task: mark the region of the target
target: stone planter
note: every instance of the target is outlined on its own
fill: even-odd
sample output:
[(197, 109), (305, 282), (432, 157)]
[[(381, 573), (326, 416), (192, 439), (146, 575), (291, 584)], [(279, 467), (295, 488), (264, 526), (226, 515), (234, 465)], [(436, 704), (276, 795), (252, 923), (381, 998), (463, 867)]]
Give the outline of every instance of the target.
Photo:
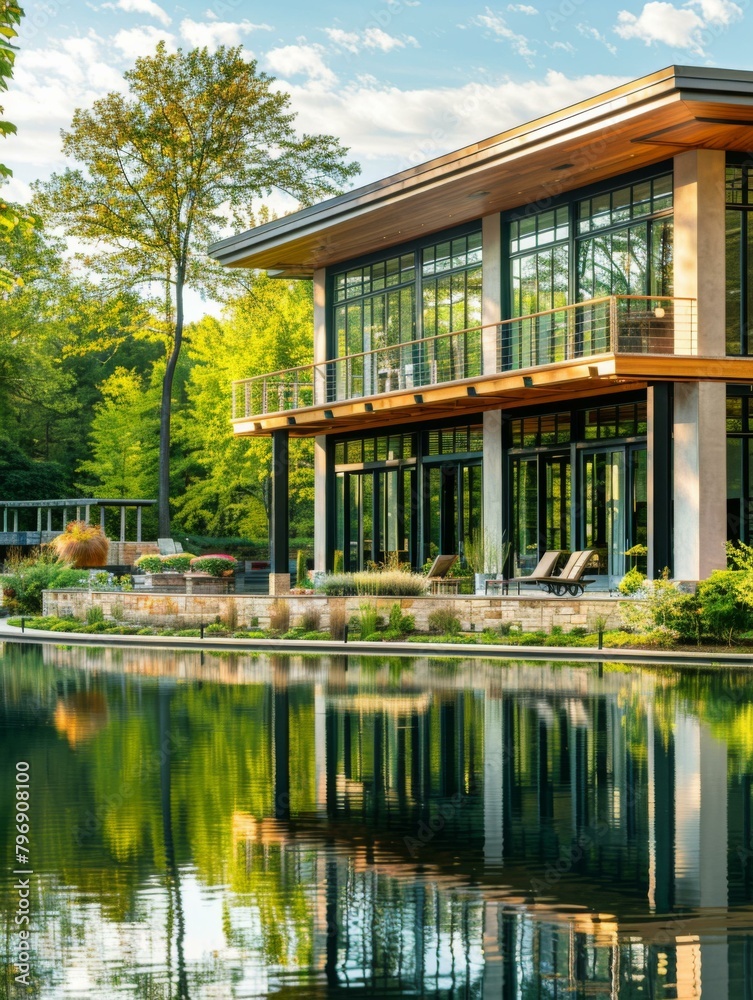
[(151, 574), (151, 584), (153, 589), (169, 589), (180, 592), (186, 592), (185, 574), (169, 571), (167, 572)]
[(215, 577), (207, 573), (194, 572), (185, 575), (185, 586), (187, 594), (227, 594), (234, 591), (235, 587), (234, 573), (220, 577)]

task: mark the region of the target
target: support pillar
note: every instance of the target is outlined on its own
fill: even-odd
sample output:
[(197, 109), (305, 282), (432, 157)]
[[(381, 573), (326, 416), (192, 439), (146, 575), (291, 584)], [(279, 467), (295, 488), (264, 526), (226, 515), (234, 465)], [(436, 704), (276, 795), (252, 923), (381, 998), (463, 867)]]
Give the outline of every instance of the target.
[(47, 508), (47, 531), (50, 532), (52, 531), (52, 508)]
[(315, 506), (314, 527), (314, 572), (325, 572), (328, 567), (328, 547), (327, 543), (328, 521), (328, 505), (327, 488), (328, 484), (327, 463), (327, 438), (323, 434), (314, 438), (314, 502)]
[(279, 430), (272, 433), (272, 471), (271, 480), (272, 494), (270, 536), (271, 571), (270, 576), (270, 594), (282, 594), (290, 591), (289, 551), (289, 434), (287, 430)]
[(42, 509), (37, 507), (37, 531), (41, 533), (42, 529)]
[(120, 506), (120, 541), (125, 543), (126, 523), (126, 510), (124, 506)]
[(136, 530), (136, 541), (141, 543), (142, 539), (142, 507), (138, 506), (136, 509), (137, 529)]
[(723, 383), (676, 383), (674, 389), (674, 550), (673, 577), (682, 580), (699, 580), (708, 577), (713, 570), (725, 568), (726, 560), (726, 388)]
[[(484, 572), (503, 572), (504, 567), (499, 564), (499, 557), (503, 552), (505, 516), (503, 478), (503, 423), (501, 411), (487, 411), (483, 415), (483, 530), (485, 558)], [(482, 322), (484, 326), (482, 340), (483, 370), (486, 374), (498, 371), (498, 343), (497, 326), (502, 316), (502, 271), (501, 218), (498, 213), (482, 218), (483, 283)]]
[[(674, 394), (674, 557), (673, 574), (676, 579), (699, 580), (726, 565), (726, 454), (725, 385), (721, 383), (675, 383)], [(726, 296), (724, 267), (719, 264), (725, 260), (725, 152), (718, 150), (690, 150), (674, 157), (674, 296), (697, 299), (697, 355), (705, 357), (723, 357), (726, 352), (725, 310)]]
[(13, 529), (14, 533), (18, 533), (19, 529), (18, 510), (13, 510)]

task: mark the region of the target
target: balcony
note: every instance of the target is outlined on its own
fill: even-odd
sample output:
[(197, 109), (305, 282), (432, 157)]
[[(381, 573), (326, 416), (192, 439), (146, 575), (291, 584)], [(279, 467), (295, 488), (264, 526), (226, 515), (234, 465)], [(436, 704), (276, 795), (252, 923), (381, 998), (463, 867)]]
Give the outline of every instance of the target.
[[(709, 366), (698, 354), (695, 300), (665, 297), (609, 296), (498, 323), (417, 340), (235, 382), (233, 386), (232, 417), (237, 434), (255, 434), (286, 427), (299, 435), (360, 427), (381, 413), (380, 423), (439, 416), (462, 408), (480, 410), (554, 399), (559, 394), (582, 395), (617, 385), (631, 388), (648, 380), (717, 378), (733, 379), (722, 363), (740, 365), (742, 359), (712, 359), (718, 364)], [(743, 380), (750, 381), (753, 375), (748, 363)]]

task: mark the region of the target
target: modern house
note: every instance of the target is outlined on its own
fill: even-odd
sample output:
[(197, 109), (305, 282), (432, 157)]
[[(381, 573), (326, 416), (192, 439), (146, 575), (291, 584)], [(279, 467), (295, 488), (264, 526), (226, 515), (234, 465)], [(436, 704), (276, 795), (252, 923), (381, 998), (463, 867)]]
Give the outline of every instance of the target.
[(510, 572), (526, 573), (545, 549), (596, 549), (602, 583), (614, 583), (631, 563), (624, 553), (638, 542), (647, 545), (650, 576), (667, 567), (676, 579), (698, 580), (725, 563), (725, 539), (753, 540), (753, 135), (753, 73), (692, 67), (669, 68), (216, 244), (210, 254), (228, 266), (258, 268), (280, 276), (314, 278), (313, 364), (235, 384), (233, 426), (238, 435), (272, 435), (274, 459), (273, 585), (284, 590), (287, 571), (287, 449), (290, 435), (314, 436), (316, 488), (315, 568), (331, 568), (338, 549), (348, 570), (397, 555), (417, 567), (438, 553), (462, 553), (469, 537), (483, 535), (489, 555), (511, 541)]

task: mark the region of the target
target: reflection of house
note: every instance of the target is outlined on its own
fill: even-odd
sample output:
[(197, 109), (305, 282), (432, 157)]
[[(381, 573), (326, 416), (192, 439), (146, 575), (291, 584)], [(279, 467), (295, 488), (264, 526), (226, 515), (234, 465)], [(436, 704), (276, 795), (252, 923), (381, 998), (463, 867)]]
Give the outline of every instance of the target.
[(70, 745), (74, 747), (80, 742), (92, 737), (106, 725), (108, 717), (107, 701), (104, 695), (98, 692), (78, 692), (58, 700), (54, 715), (54, 724), (57, 731), (65, 735)]
[[(309, 762), (316, 799), (271, 820), (234, 816), (234, 838), (247, 844), (247, 863), (273, 846), (284, 854), (279, 870), (295, 870), (305, 857), (312, 900), (314, 955), (312, 966), (325, 972), (330, 983), (365, 985), (377, 990), (388, 981), (406, 991), (483, 989), (478, 995), (517, 997), (549, 978), (583, 995), (618, 996), (630, 981), (654, 986), (678, 983), (677, 997), (731, 996), (753, 954), (746, 909), (727, 909), (751, 899), (751, 878), (736, 849), (750, 840), (751, 782), (721, 739), (658, 683), (653, 692), (614, 678), (603, 690), (574, 690), (575, 671), (550, 689), (530, 672), (530, 688), (517, 691), (433, 691), (420, 702), (404, 695), (404, 713), (382, 709), (370, 700), (313, 688), (306, 725), (317, 728), (324, 751)], [(269, 700), (265, 730), (269, 735), (276, 790), (283, 790), (304, 780), (289, 772), (285, 695)], [(727, 939), (720, 933), (725, 927), (742, 932)]]
[(748, 232), (753, 203), (749, 156), (753, 73), (674, 66), (530, 123), (216, 244), (211, 254), (229, 266), (265, 268), (281, 276), (314, 278), (314, 366), (253, 379), (235, 386), (235, 432), (272, 435), (275, 453), (275, 570), (287, 573), (287, 444), (289, 435), (313, 436), (316, 443), (316, 568), (331, 567), (337, 549), (351, 569), (395, 551), (417, 567), (436, 552), (461, 552), (465, 539), (481, 524), (490, 541), (513, 540), (513, 570), (524, 573), (545, 549), (597, 548), (603, 577), (619, 577), (625, 570), (625, 549), (646, 542), (651, 573), (669, 565), (677, 578), (698, 579), (723, 563), (725, 535), (752, 540), (750, 460), (753, 422)]

